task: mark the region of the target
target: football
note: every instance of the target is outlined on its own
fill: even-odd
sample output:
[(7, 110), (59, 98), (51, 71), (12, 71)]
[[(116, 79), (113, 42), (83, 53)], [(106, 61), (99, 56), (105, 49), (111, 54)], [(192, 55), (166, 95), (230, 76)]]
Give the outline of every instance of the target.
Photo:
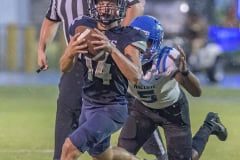
[(86, 41), (88, 48), (87, 46), (88, 54), (84, 54), (88, 57), (95, 61), (100, 61), (105, 59), (105, 52), (102, 50), (95, 50), (94, 48), (95, 46), (91, 44), (91, 41), (94, 41), (99, 40), (92, 36), (93, 33), (96, 33), (96, 31), (95, 31), (91, 28), (84, 26), (78, 26), (75, 30), (75, 34), (78, 33), (80, 33), (79, 37), (77, 38), (80, 39), (84, 38)]

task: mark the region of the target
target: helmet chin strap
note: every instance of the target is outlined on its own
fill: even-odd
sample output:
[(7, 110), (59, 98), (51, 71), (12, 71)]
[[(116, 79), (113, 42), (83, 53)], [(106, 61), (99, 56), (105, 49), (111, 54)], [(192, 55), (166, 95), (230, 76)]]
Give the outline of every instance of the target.
[(98, 21), (105, 25), (109, 25), (114, 22), (118, 20), (101, 20), (101, 19)]
[(115, 21), (110, 22), (110, 21), (103, 22), (99, 20), (97, 21), (102, 22), (98, 24), (98, 29), (103, 30), (107, 30), (114, 27), (114, 26), (116, 26), (111, 24)]
[(99, 15), (100, 18), (97, 20), (105, 25), (109, 25), (114, 22), (117, 21), (119, 21), (120, 18), (108, 18), (108, 16), (105, 20), (105, 18), (101, 18), (101, 15), (100, 17)]

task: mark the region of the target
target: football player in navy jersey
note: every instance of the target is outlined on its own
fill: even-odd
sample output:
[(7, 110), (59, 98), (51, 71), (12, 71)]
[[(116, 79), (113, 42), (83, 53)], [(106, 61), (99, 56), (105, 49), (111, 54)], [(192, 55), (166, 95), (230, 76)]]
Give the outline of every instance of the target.
[(216, 135), (221, 141), (225, 141), (227, 137), (227, 130), (221, 122), (217, 113), (209, 112), (203, 124), (193, 138), (191, 132), (188, 102), (182, 88), (183, 88), (190, 94), (195, 97), (199, 97), (201, 94), (201, 90), (199, 81), (187, 67), (186, 59), (184, 51), (179, 46), (177, 49), (165, 46), (161, 47), (160, 45), (163, 40), (163, 36), (164, 34), (162, 26), (158, 20), (152, 16), (144, 15), (145, 16), (140, 16), (133, 20), (130, 25), (143, 31), (148, 38), (146, 51), (141, 58), (143, 73), (142, 79), (135, 84), (129, 83), (129, 93), (135, 97), (135, 102), (133, 102), (129, 116), (119, 136), (118, 146), (124, 148), (131, 153), (136, 154), (144, 143), (152, 134), (159, 125), (163, 128), (165, 135), (167, 152), (169, 160), (187, 160), (191, 159), (195, 160), (199, 159), (205, 147), (210, 135)]
[[(57, 100), (56, 115), (55, 123), (54, 150), (53, 160), (60, 160), (61, 153), (63, 144), (67, 136), (74, 130), (78, 127), (78, 121), (81, 111), (82, 100), (81, 91), (79, 88), (83, 84), (81, 66), (82, 66), (80, 62), (77, 62), (71, 71), (63, 74), (61, 76), (58, 87), (59, 88), (59, 92)], [(49, 5), (44, 19), (42, 23), (41, 30), (39, 37), (38, 50), (38, 54), (37, 59), (39, 67), (43, 67), (44, 66), (43, 70), (47, 70), (49, 66), (47, 59), (48, 55), (46, 51), (52, 39), (53, 39), (58, 28), (62, 30), (67, 44), (68, 44), (70, 40), (69, 31), (68, 32), (69, 27), (72, 22), (76, 17), (89, 14), (88, 9), (88, 5), (86, 0), (49, 0)], [(125, 26), (128, 25), (133, 18), (139, 15), (142, 15), (144, 8), (141, 3), (137, 0), (127, 0), (127, 6), (126, 15), (122, 21), (121, 20), (121, 25)], [(62, 25), (61, 29), (59, 25)]]
[[(142, 31), (137, 30), (132, 27), (121, 27), (119, 22), (122, 20), (125, 14), (126, 6), (126, 0), (87, 0), (91, 17), (82, 16), (76, 19), (70, 27), (71, 40), (60, 60), (60, 65), (61, 71), (66, 72), (70, 71), (76, 61), (80, 61), (83, 65), (84, 75), (83, 73), (84, 85), (78, 90), (82, 90), (82, 109), (79, 121), (79, 126), (65, 141), (63, 146), (61, 160), (76, 160), (80, 155), (86, 151), (95, 159), (101, 160), (124, 159), (129, 159), (133, 160), (138, 158), (119, 148), (118, 152), (114, 152), (110, 146), (110, 141), (111, 135), (122, 127), (128, 115), (126, 94), (128, 86), (128, 81), (134, 84), (138, 82), (142, 75), (140, 56), (140, 52), (146, 50), (146, 37)], [(86, 49), (87, 45), (84, 38), (79, 38), (80, 33), (75, 33), (75, 29), (79, 26), (86, 26), (92, 28), (97, 32), (91, 35), (97, 39), (91, 42), (95, 47), (96, 50), (104, 50), (105, 59), (99, 61), (95, 61), (94, 58), (89, 58), (88, 53)]]

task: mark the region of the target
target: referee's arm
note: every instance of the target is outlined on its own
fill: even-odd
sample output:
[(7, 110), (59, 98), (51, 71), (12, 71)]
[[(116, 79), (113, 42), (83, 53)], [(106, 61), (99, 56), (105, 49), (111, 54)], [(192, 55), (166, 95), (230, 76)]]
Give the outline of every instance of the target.
[(51, 42), (55, 36), (56, 34), (57, 29), (59, 25), (59, 23), (55, 21), (53, 21), (45, 17), (42, 23), (40, 34), (38, 45), (38, 65), (39, 67), (46, 66), (42, 69), (45, 70), (48, 68), (46, 53), (47, 44)]

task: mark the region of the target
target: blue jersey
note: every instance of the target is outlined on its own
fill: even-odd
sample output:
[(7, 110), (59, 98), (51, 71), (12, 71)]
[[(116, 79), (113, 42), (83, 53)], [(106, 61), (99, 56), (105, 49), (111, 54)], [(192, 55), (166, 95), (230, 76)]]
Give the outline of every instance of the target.
[(179, 85), (177, 81), (175, 80), (174, 76), (178, 70), (178, 69), (174, 61), (170, 56), (174, 58), (175, 59), (179, 59), (180, 55), (179, 51), (174, 48), (168, 47), (164, 47), (153, 57), (153, 61), (145, 64), (143, 67), (144, 72), (144, 76), (142, 78), (138, 83), (134, 85), (130, 84), (129, 87), (129, 93), (133, 96), (139, 100), (146, 106), (150, 108), (157, 109), (161, 109), (169, 106), (173, 104), (178, 100), (180, 93)]
[[(126, 94), (128, 85), (128, 81), (121, 72), (116, 64), (110, 55), (106, 54), (107, 56), (104, 61), (95, 61), (86, 56), (80, 54), (80, 60), (83, 64), (84, 68), (84, 84), (82, 89), (83, 93), (82, 92), (82, 97), (88, 100), (96, 103), (105, 104), (122, 103), (126, 103)], [(118, 26), (104, 32), (104, 33), (115, 47), (122, 53), (124, 53), (124, 49), (129, 45), (133, 45), (145, 51), (146, 45), (146, 38), (143, 32), (135, 29), (131, 27), (122, 27)], [(95, 20), (85, 16), (76, 19), (73, 23), (70, 28), (70, 34), (73, 36), (77, 27), (81, 25), (93, 28), (97, 28), (97, 24)]]

